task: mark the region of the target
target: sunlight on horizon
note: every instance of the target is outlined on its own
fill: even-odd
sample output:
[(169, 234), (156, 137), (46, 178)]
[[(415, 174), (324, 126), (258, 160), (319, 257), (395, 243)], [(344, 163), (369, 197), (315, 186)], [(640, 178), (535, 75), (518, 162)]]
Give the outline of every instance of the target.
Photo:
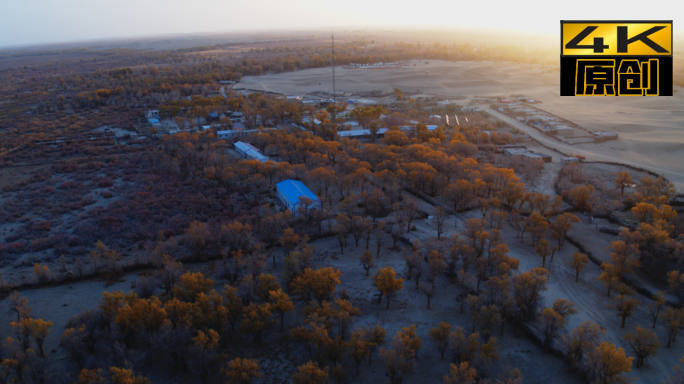
[[(418, 4), (406, 1), (394, 2), (390, 4), (357, 0), (348, 0), (340, 3), (322, 2), (314, 0), (231, 2), (216, 0), (199, 0), (189, 3), (173, 0), (149, 0), (145, 1), (121, 0), (115, 3), (99, 4), (83, 0), (66, 0), (59, 2), (44, 0), (28, 0), (3, 4), (5, 20), (0, 25), (0, 47), (34, 44), (177, 34), (237, 32), (281, 29), (302, 30), (325, 28), (430, 28), (434, 29), (456, 27), (486, 29), (490, 32), (506, 34), (506, 30), (550, 36), (558, 36), (560, 19), (623, 20), (659, 20), (671, 18), (674, 10), (683, 7), (674, 1), (660, 2), (657, 8), (645, 9), (636, 2), (629, 2), (620, 10), (615, 10), (614, 4), (586, 0), (576, 1), (572, 5), (538, 0), (522, 2), (500, 1), (482, 2), (458, 2), (439, 0), (426, 0)], [(675, 19), (675, 33), (681, 32)]]

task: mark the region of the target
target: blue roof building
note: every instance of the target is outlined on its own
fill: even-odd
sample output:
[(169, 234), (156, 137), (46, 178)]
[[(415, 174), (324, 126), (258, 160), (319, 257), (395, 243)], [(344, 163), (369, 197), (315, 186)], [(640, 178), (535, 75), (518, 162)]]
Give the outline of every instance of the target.
[(314, 193), (301, 182), (296, 180), (288, 179), (277, 184), (277, 193), (278, 197), (288, 209), (292, 212), (294, 216), (298, 216), (301, 205), (300, 198), (304, 197), (309, 198), (313, 202), (307, 207), (307, 211), (314, 209), (321, 209), (321, 201)]

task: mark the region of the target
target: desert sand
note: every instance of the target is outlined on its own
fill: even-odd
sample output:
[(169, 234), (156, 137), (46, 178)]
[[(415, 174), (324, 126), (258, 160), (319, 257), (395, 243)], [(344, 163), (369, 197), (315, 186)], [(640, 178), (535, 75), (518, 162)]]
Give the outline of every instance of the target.
[[(559, 85), (558, 74), (551, 66), (488, 62), (452, 62), (437, 60), (412, 61), (400, 68), (347, 69), (340, 67), (336, 67), (336, 90), (350, 93), (376, 90), (391, 91), (395, 86), (404, 91), (420, 91), (434, 94), (471, 96), (478, 95), (504, 95), (526, 91), (535, 91), (535, 93), (558, 92)], [(238, 87), (295, 95), (299, 95), (316, 91), (332, 91), (332, 68), (319, 68), (293, 72), (244, 78)]]
[[(349, 93), (376, 90), (389, 91), (396, 87), (404, 91), (420, 91), (424, 93), (446, 96), (490, 96), (520, 94), (543, 102), (537, 107), (578, 124), (590, 130), (618, 132), (621, 139), (600, 144), (564, 145), (552, 140), (545, 140), (545, 144), (554, 146), (563, 152), (581, 153), (591, 160), (616, 161), (640, 166), (658, 173), (662, 173), (677, 186), (679, 190), (684, 190), (684, 105), (684, 89), (679, 88), (673, 97), (630, 98), (626, 97), (559, 97), (559, 72), (550, 66), (504, 62), (451, 62), (436, 60), (423, 61), (412, 61), (402, 68), (354, 69), (336, 68), (336, 90)], [(245, 77), (239, 87), (281, 93), (289, 95), (302, 95), (316, 91), (332, 91), (332, 68), (320, 68), (302, 71), (253, 77)]]

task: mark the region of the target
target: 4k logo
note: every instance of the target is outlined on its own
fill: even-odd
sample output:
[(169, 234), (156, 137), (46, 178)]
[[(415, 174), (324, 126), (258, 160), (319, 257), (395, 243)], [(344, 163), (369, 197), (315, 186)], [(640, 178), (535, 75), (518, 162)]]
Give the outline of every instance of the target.
[(561, 96), (672, 96), (672, 21), (561, 21)]

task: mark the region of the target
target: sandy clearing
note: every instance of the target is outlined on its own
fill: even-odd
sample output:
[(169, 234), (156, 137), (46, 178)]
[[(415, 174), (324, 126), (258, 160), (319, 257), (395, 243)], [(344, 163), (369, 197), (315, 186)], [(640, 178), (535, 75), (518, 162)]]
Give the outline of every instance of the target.
[[(104, 292), (122, 291), (127, 292), (132, 290), (131, 285), (137, 278), (138, 274), (129, 274), (124, 276), (117, 282), (108, 286), (106, 281), (97, 279), (55, 286), (22, 290), (20, 294), (27, 299), (32, 309), (31, 317), (53, 321), (52, 331), (46, 338), (44, 348), (46, 354), (56, 353), (56, 358), (51, 359), (54, 364), (59, 364), (69, 357), (59, 345), (59, 340), (65, 329), (70, 318), (87, 310), (96, 309)], [(16, 314), (11, 312), (11, 301), (7, 298), (0, 301), (0, 331), (2, 335), (15, 337), (13, 329), (9, 325), (11, 321), (16, 321)], [(52, 352), (54, 348), (58, 352)]]
[[(530, 84), (541, 85), (557, 85), (559, 80), (550, 73), (539, 75), (551, 67), (536, 64), (522, 65), (511, 63), (479, 62), (450, 62), (438, 60), (430, 60), (428, 65), (425, 61), (410, 61), (407, 66), (400, 68), (364, 69), (354, 69), (336, 68), (336, 90), (350, 93), (377, 90), (391, 91), (396, 86), (405, 91), (420, 91), (439, 94), (464, 95), (504, 94), (526, 90)], [(256, 89), (294, 95), (322, 91), (332, 92), (332, 68), (318, 68), (295, 72), (244, 77), (238, 88)]]
[[(365, 248), (361, 241), (356, 248), (352, 237), (344, 254), (340, 254), (339, 246), (335, 238), (322, 239), (311, 243), (319, 250), (329, 250), (331, 256), (322, 262), (319, 267), (331, 266), (342, 270), (341, 284), (338, 289), (346, 291), (351, 297), (353, 303), (361, 309), (363, 315), (354, 323), (353, 327), (365, 327), (380, 324), (388, 331), (388, 340), (403, 327), (413, 324), (417, 325), (417, 332), (422, 341), (422, 348), (418, 355), (419, 360), (416, 370), (406, 377), (406, 383), (438, 383), (449, 370), (449, 359), (441, 360), (435, 346), (427, 336), (429, 329), (436, 326), (440, 321), (449, 322), (453, 327), (460, 326), (470, 333), (472, 329), (469, 313), (461, 315), (458, 310), (458, 305), (454, 300), (455, 295), (454, 288), (445, 277), (440, 277), (438, 284), (439, 289), (432, 300), (431, 309), (427, 310), (426, 299), (420, 290), (416, 289), (415, 280), (405, 282), (404, 287), (390, 304), (390, 310), (385, 309), (386, 303), (376, 304), (374, 295), (377, 291), (372, 282), (371, 277), (367, 277), (358, 259)], [(564, 361), (551, 355), (543, 353), (542, 349), (525, 336), (517, 333), (510, 326), (506, 326), (504, 337), (496, 337), (501, 360), (494, 364), (492, 376), (496, 376), (504, 367), (518, 367), (525, 377), (525, 382), (534, 383), (548, 382), (561, 383), (581, 383), (579, 377), (567, 373), (567, 367)], [(381, 360), (374, 355), (372, 365), (362, 364), (359, 379), (352, 382), (387, 382)], [(376, 262), (379, 268), (391, 266), (399, 273), (404, 271), (405, 260), (402, 253), (384, 248)], [(411, 232), (410, 237), (434, 236), (434, 221), (425, 219), (414, 222), (418, 230)], [(454, 227), (455, 218), (451, 216), (446, 220), (449, 224), (448, 232), (462, 229), (462, 225)], [(469, 218), (469, 212), (464, 218)]]
[[(557, 251), (551, 264), (547, 257), (547, 266), (550, 271), (548, 289), (544, 294), (546, 306), (551, 306), (555, 299), (564, 298), (573, 301), (579, 309), (579, 314), (570, 316), (567, 328), (568, 332), (588, 320), (594, 322), (607, 330), (604, 340), (609, 341), (626, 350), (628, 356), (633, 356), (633, 352), (623, 340), (625, 333), (633, 332), (638, 323), (644, 328), (651, 329), (652, 320), (647, 310), (647, 304), (651, 300), (641, 295), (634, 296), (641, 302), (632, 317), (627, 320), (625, 329), (620, 328), (621, 319), (617, 315), (616, 311), (608, 308), (610, 301), (616, 294), (612, 293), (610, 298), (606, 296), (605, 285), (597, 279), (603, 270), (598, 266), (590, 262), (580, 276), (579, 282), (575, 282), (575, 273), (567, 264), (577, 248), (566, 242), (561, 251)], [(650, 383), (660, 383), (668, 377), (684, 352), (681, 341), (666, 350), (667, 337), (663, 325), (657, 324), (656, 329), (661, 346), (657, 356), (648, 358), (641, 369), (632, 369), (630, 376), (639, 378), (639, 382)], [(535, 254), (528, 236), (522, 241), (515, 238), (515, 230), (506, 224), (503, 230), (504, 237), (510, 249), (510, 255), (520, 259), (520, 272), (541, 266), (541, 258)], [(580, 238), (583, 244), (594, 244), (594, 238), (586, 237), (592, 233), (587, 230), (587, 228), (572, 228), (570, 235)], [(591, 252), (599, 258), (607, 258), (609, 252), (604, 249), (611, 238), (603, 238)], [(606, 235), (595, 230), (593, 234)]]
[[(587, 320), (597, 323), (607, 331), (604, 340), (609, 341), (625, 349), (628, 356), (634, 354), (623, 340), (625, 333), (633, 332), (637, 324), (645, 328), (651, 329), (652, 320), (647, 310), (647, 303), (652, 300), (638, 294), (634, 297), (641, 301), (633, 316), (627, 320), (625, 329), (620, 328), (620, 319), (615, 311), (607, 307), (614, 295), (607, 297), (604, 284), (597, 279), (603, 270), (598, 266), (589, 262), (576, 284), (574, 271), (567, 264), (572, 254), (579, 249), (566, 242), (561, 251), (556, 252), (552, 264), (547, 257), (547, 267), (550, 271), (548, 289), (544, 294), (544, 306), (551, 306), (555, 299), (564, 298), (575, 302), (579, 309), (579, 314), (570, 316), (567, 328), (568, 332)], [(670, 375), (674, 366), (684, 353), (684, 345), (680, 340), (670, 348), (665, 348), (667, 337), (663, 326), (659, 323), (656, 328), (661, 347), (657, 356), (647, 359), (643, 368), (631, 370), (630, 376), (639, 378), (639, 382), (652, 383), (660, 383)], [(506, 223), (501, 231), (510, 250), (510, 255), (520, 260), (520, 273), (541, 265), (541, 258), (535, 254), (528, 234), (522, 241), (516, 237), (516, 230)], [(582, 223), (574, 226), (569, 235), (580, 240), (599, 259), (608, 259), (606, 247), (615, 237), (597, 231), (595, 224), (587, 224), (589, 218), (582, 216)], [(434, 220), (417, 220), (416, 224), (417, 230), (410, 233), (409, 238), (424, 240), (436, 234)], [(472, 218), (480, 218), (479, 212), (473, 210), (457, 216), (455, 221), (453, 215), (447, 218), (447, 234), (463, 230), (463, 221)], [(470, 324), (466, 317), (465, 324)], [(458, 225), (452, 226), (456, 220)], [(562, 369), (567, 369), (563, 364)]]
[[(646, 168), (658, 173), (664, 173), (680, 189), (684, 189), (684, 123), (684, 90), (679, 88), (673, 97), (630, 98), (618, 97), (559, 97), (559, 73), (554, 67), (535, 64), (521, 64), (506, 62), (450, 62), (438, 60), (416, 60), (401, 68), (365, 69), (336, 69), (336, 90), (350, 93), (375, 90), (390, 91), (395, 87), (408, 91), (418, 91), (446, 96), (488, 96), (521, 94), (543, 102), (536, 107), (578, 124), (590, 130), (618, 132), (621, 139), (600, 144), (565, 145), (547, 137), (527, 126), (519, 127), (546, 144), (569, 153), (581, 153), (590, 159), (622, 162)], [(317, 91), (332, 92), (332, 68), (319, 68), (301, 71), (244, 78), (239, 87), (244, 88), (269, 91), (291, 95), (300, 95)], [(503, 115), (495, 111), (493, 115), (499, 117)], [(514, 120), (501, 118), (509, 123)]]

